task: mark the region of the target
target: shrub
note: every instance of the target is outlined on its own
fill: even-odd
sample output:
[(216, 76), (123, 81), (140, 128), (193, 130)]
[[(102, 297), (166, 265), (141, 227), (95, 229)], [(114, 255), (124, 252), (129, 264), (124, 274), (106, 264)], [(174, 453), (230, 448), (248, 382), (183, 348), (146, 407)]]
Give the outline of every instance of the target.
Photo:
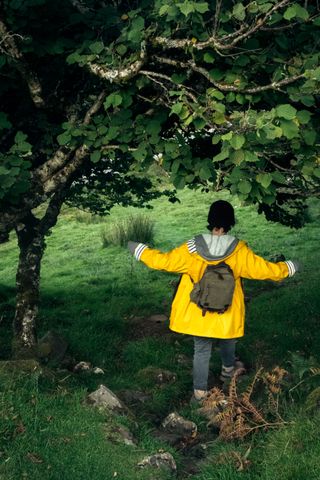
[(111, 245), (125, 246), (129, 240), (144, 243), (152, 243), (154, 236), (154, 222), (150, 218), (142, 214), (140, 214), (135, 216), (131, 215), (126, 220), (120, 220), (111, 227), (107, 227), (102, 230), (102, 239), (103, 247), (107, 247)]

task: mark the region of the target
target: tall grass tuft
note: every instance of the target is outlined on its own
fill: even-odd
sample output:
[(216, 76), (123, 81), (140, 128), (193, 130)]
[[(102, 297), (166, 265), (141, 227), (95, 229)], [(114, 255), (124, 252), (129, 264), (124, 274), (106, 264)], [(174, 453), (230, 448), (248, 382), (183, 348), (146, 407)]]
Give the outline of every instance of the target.
[(110, 227), (107, 227), (103, 229), (101, 234), (103, 247), (107, 247), (111, 245), (121, 246), (125, 246), (129, 240), (144, 243), (152, 243), (154, 236), (154, 223), (148, 216), (141, 214), (136, 215), (130, 215), (127, 219), (118, 221)]
[(92, 224), (104, 223), (106, 221), (106, 217), (101, 215), (93, 214), (89, 212), (78, 210), (75, 215), (74, 218), (78, 223), (81, 223), (89, 225)]

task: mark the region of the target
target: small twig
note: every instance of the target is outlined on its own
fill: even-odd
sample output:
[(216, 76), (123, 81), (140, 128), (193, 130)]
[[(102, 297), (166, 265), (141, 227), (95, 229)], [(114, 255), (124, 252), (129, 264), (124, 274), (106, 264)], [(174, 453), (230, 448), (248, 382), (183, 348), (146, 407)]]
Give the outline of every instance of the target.
[(290, 393), (300, 386), (301, 385), (306, 382), (306, 379), (301, 380), (300, 382), (290, 389), (289, 388), (289, 393)]
[(222, 0), (217, 0), (216, 3), (216, 8), (215, 12), (214, 23), (213, 36), (217, 36), (216, 35), (219, 25), (219, 23)]

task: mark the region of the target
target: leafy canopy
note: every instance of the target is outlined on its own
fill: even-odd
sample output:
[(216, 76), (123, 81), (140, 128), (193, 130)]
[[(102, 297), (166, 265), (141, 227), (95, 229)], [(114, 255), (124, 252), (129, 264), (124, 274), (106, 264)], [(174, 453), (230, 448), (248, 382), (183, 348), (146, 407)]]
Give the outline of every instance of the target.
[[(93, 189), (104, 184), (107, 192), (111, 181), (102, 165), (117, 171), (117, 163), (123, 176), (142, 178), (153, 162), (168, 173), (175, 187), (227, 188), (246, 202), (257, 203), (268, 217), (295, 226), (301, 225), (305, 197), (320, 194), (319, 115), (318, 107), (320, 78), (319, 47), (320, 13), (316, 2), (281, 0), (224, 1), (160, 0), (123, 1), (75, 0), (52, 2), (48, 0), (5, 0), (0, 32), (2, 39), (0, 57), (0, 95), (2, 110), (0, 114), (0, 200), (3, 210), (22, 205), (30, 198), (33, 205), (40, 202), (39, 194), (51, 195), (67, 180), (78, 181), (77, 196), (81, 184)], [(100, 182), (80, 182), (84, 174), (89, 178), (91, 171), (100, 177)], [(89, 110), (103, 90), (105, 96), (96, 112)], [(64, 158), (54, 169), (52, 158)]]

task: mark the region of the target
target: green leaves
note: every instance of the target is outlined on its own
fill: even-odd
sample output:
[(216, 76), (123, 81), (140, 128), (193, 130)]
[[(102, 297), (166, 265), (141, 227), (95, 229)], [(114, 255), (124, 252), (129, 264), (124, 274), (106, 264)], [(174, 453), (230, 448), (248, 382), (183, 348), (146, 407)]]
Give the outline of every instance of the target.
[(106, 99), (104, 103), (104, 107), (106, 111), (107, 110), (112, 106), (114, 108), (115, 108), (121, 105), (123, 99), (122, 98), (121, 94), (117, 92), (113, 92), (113, 93), (109, 95)]
[(14, 139), (15, 143), (10, 149), (10, 152), (22, 155), (27, 155), (31, 154), (32, 146), (28, 141), (27, 143), (27, 135), (20, 131), (19, 130), (16, 134)]
[(97, 54), (97, 55), (101, 53), (104, 49), (105, 48), (103, 42), (97, 41), (99, 42), (95, 42), (89, 45), (89, 50), (90, 48), (91, 52)]
[(241, 180), (238, 184), (238, 189), (241, 193), (246, 195), (249, 194), (252, 188), (252, 186), (249, 180), (245, 179), (243, 180)]
[(289, 104), (288, 104), (277, 105), (276, 110), (277, 116), (288, 120), (291, 120), (296, 117), (297, 111), (296, 109)]
[(230, 145), (236, 150), (241, 149), (245, 142), (245, 137), (241, 134), (234, 134), (230, 140)]
[(63, 132), (63, 133), (57, 136), (57, 140), (59, 144), (59, 145), (63, 146), (68, 144), (70, 141), (72, 137), (71, 138), (71, 133), (67, 132)]
[(292, 139), (299, 136), (299, 128), (297, 124), (291, 120), (281, 120), (280, 122), (280, 126), (282, 130), (284, 136), (288, 139)]
[(215, 56), (213, 52), (206, 52), (204, 55), (203, 60), (204, 58), (204, 62), (209, 63), (214, 63), (215, 59)]
[(29, 171), (31, 164), (28, 159), (32, 152), (32, 145), (27, 141), (28, 137), (24, 132), (18, 131), (14, 138), (14, 143), (6, 154), (0, 154), (0, 200), (5, 198), (14, 204), (16, 204), (20, 195), (28, 190), (30, 175)]
[(90, 156), (90, 159), (92, 163), (96, 163), (100, 161), (101, 157), (101, 152), (96, 150), (97, 151), (92, 152)]
[(269, 173), (259, 173), (256, 177), (256, 181), (261, 184), (263, 188), (267, 189), (270, 185), (272, 181), (273, 176)]
[(305, 110), (302, 110), (297, 113), (297, 117), (301, 125), (302, 124), (308, 124), (311, 119), (311, 113), (309, 111)]
[(143, 39), (144, 33), (145, 21), (143, 17), (141, 16), (136, 16), (132, 19), (131, 23), (130, 28), (128, 32), (127, 37), (129, 41), (135, 43), (139, 43)]
[(176, 102), (178, 103), (173, 104), (171, 108), (171, 114), (174, 113), (174, 114), (179, 115), (181, 112), (184, 106), (185, 105), (181, 102)]
[(237, 20), (242, 21), (245, 19), (246, 13), (244, 5), (240, 2), (239, 2), (234, 5), (232, 12), (233, 18), (234, 16)]
[(147, 145), (143, 143), (141, 143), (138, 148), (133, 151), (132, 154), (133, 158), (139, 162), (141, 162), (146, 159), (147, 153)]
[(202, 14), (208, 11), (209, 9), (208, 2), (199, 2), (188, 0), (186, 0), (182, 3), (177, 3), (176, 5), (183, 15), (188, 16), (192, 13), (198, 12), (198, 13)]
[(297, 3), (294, 4), (288, 7), (284, 13), (283, 18), (289, 21), (295, 18), (297, 18), (305, 21), (309, 19), (309, 14), (307, 10), (303, 7)]
[[(161, 166), (169, 171), (173, 182), (178, 189), (190, 183), (194, 186), (214, 182), (215, 172), (219, 171), (227, 187), (248, 202), (272, 202), (275, 197), (275, 185), (284, 184), (295, 191), (301, 189), (301, 170), (315, 178), (320, 174), (312, 160), (320, 157), (319, 112), (316, 99), (320, 86), (320, 57), (317, 47), (320, 21), (316, 16), (314, 2), (294, 0), (270, 14), (277, 0), (238, 0), (222, 2), (215, 34), (228, 48), (220, 50), (210, 43), (217, 3), (201, 0), (156, 0), (152, 5), (148, 2), (107, 2), (105, 7), (83, 15), (70, 5), (49, 9), (54, 18), (50, 20), (45, 9), (34, 9), (27, 29), (29, 37), (20, 45), (24, 53), (34, 59), (34, 65), (42, 65), (41, 80), (51, 108), (35, 109), (27, 89), (21, 91), (21, 84), (16, 81), (18, 74), (9, 56), (0, 55), (0, 67), (5, 76), (0, 88), (0, 99), (3, 111), (0, 115), (1, 151), (5, 156), (0, 171), (8, 192), (17, 185), (22, 169), (21, 162), (31, 158), (37, 166), (53, 156), (59, 145), (71, 150), (85, 144), (89, 151), (89, 167), (94, 171), (101, 168), (111, 157), (119, 163), (126, 162), (130, 172), (148, 167), (157, 152), (162, 154)], [(9, 22), (13, 32), (25, 31), (27, 17), (24, 12), (31, 1), (42, 1), (44, 6), (50, 3), (43, 0), (13, 0), (12, 12), (22, 12), (18, 19), (15, 14)], [(108, 91), (103, 107), (88, 125), (82, 125), (82, 120), (102, 88)], [(114, 82), (101, 77), (99, 68), (87, 69), (88, 63), (114, 70)], [(140, 57), (142, 41), (148, 55), (148, 63), (138, 72), (135, 66)], [(285, 177), (267, 159), (274, 159), (293, 174)], [(120, 81), (116, 73), (126, 68), (132, 72), (125, 81)], [(283, 28), (290, 21), (295, 29)], [(19, 98), (16, 106), (8, 98)], [(281, 89), (274, 85), (283, 80)], [(259, 21), (268, 16), (260, 28)], [(54, 42), (57, 30), (60, 37)], [(296, 74), (302, 77), (294, 82)], [(126, 195), (124, 186), (122, 196)]]

